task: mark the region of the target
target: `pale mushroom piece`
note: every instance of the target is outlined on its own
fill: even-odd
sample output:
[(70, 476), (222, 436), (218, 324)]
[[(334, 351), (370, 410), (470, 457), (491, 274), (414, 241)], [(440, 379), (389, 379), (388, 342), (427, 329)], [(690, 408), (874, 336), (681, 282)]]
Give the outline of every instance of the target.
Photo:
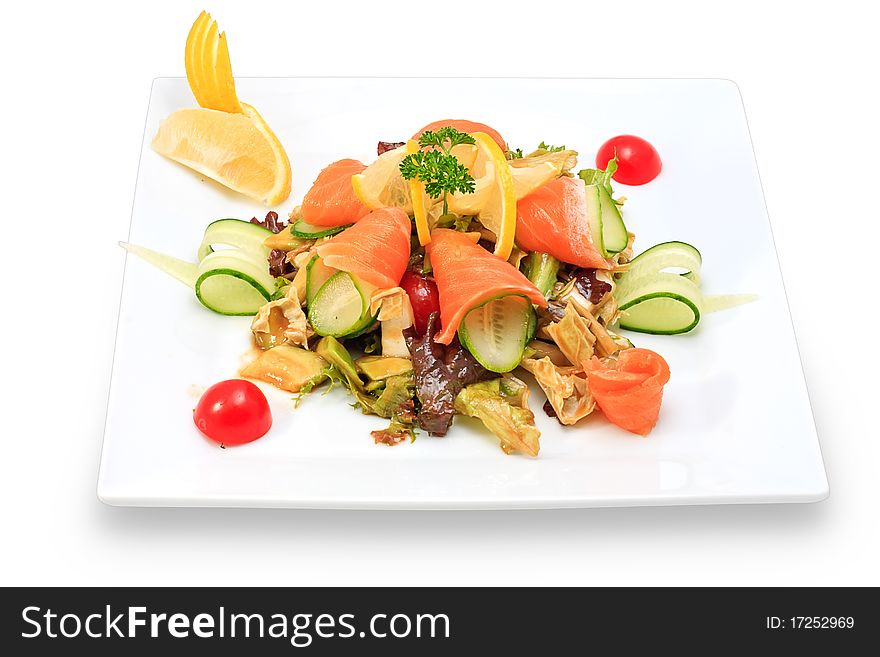
[(596, 313), (595, 316), (598, 321), (606, 327), (615, 325), (620, 317), (621, 313), (619, 309), (619, 304), (616, 298), (612, 294), (608, 294)]
[(594, 354), (593, 346), (596, 341), (596, 337), (590, 330), (589, 321), (578, 313), (570, 302), (566, 307), (564, 316), (562, 320), (549, 324), (544, 330), (560, 349), (572, 365), (579, 366), (581, 362), (590, 360)]
[(620, 350), (621, 349), (605, 328), (595, 317), (588, 320), (590, 323), (589, 330), (595, 336), (596, 340), (594, 345), (594, 349), (600, 357), (608, 356)]
[(370, 303), (370, 314), (376, 317), (380, 323), (381, 331), (382, 355), (409, 358), (410, 353), (402, 332), (413, 325), (414, 319), (412, 308), (408, 294), (401, 287), (395, 287), (373, 292)]
[(285, 288), (285, 294), (283, 298), (268, 303), (261, 307), (253, 321), (251, 327), (256, 342), (261, 348), (266, 349), (283, 344), (299, 345), (308, 350), (308, 339), (315, 333), (308, 324), (306, 316), (301, 307), (296, 286), (292, 284)]
[[(562, 288), (557, 297), (559, 301), (564, 301), (568, 304), (565, 308), (572, 307), (585, 322), (594, 339), (587, 338), (592, 344), (598, 340), (600, 356), (609, 355), (619, 349), (614, 340), (608, 333), (605, 327), (611, 325), (616, 322), (620, 314), (617, 302), (612, 292), (606, 293), (599, 304), (592, 304), (575, 286), (572, 280)], [(551, 329), (548, 334), (555, 335)]]
[(528, 345), (527, 354), (526, 358), (539, 359), (547, 357), (556, 365), (569, 365), (568, 360), (559, 348), (554, 343), (537, 340), (532, 340)]
[(588, 415), (595, 409), (595, 402), (590, 393), (586, 375), (580, 367), (554, 365), (548, 356), (540, 359), (524, 358), (520, 365), (532, 374), (539, 385), (545, 393), (560, 423), (571, 426)]

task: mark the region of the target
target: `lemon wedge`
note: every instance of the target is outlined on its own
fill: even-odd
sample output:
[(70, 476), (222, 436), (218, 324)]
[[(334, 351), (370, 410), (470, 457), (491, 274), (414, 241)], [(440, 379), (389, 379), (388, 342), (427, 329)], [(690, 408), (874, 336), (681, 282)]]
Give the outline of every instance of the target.
[(363, 204), (371, 210), (389, 207), (399, 207), (409, 215), (413, 210), (413, 205), (409, 183), (402, 176), (400, 170), (400, 163), (408, 153), (406, 145), (384, 153), (380, 156), (362, 172), (352, 176), (352, 186), (356, 195)]
[(173, 113), (162, 122), (151, 146), (160, 154), (193, 169), (233, 190), (258, 200), (269, 206), (276, 205), (288, 197), (291, 187), (291, 169), (286, 153), (278, 140), (254, 108), (242, 103), (243, 113), (232, 113), (202, 108), (185, 108)]

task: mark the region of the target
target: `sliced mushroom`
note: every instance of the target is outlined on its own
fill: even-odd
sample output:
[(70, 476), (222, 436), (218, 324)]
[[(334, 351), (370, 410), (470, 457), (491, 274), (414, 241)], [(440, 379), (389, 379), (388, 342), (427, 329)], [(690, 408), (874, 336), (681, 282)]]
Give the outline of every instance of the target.
[(253, 321), (251, 327), (256, 344), (263, 349), (268, 349), (283, 344), (299, 345), (308, 350), (308, 340), (314, 333), (308, 323), (300, 303), (296, 285), (291, 284), (285, 288), (285, 294), (283, 298), (268, 303), (261, 307)]
[(564, 316), (562, 320), (549, 324), (544, 330), (560, 349), (572, 365), (579, 366), (581, 362), (590, 360), (594, 354), (593, 345), (596, 341), (596, 337), (590, 330), (590, 323), (576, 311), (570, 302), (566, 307)]
[(595, 403), (590, 393), (586, 375), (580, 367), (568, 366), (557, 366), (547, 357), (537, 359), (529, 358), (523, 360), (521, 366), (532, 374), (546, 395), (560, 423), (567, 425), (571, 425), (590, 414), (595, 408)]
[(409, 358), (410, 353), (402, 332), (413, 325), (414, 318), (411, 303), (407, 294), (400, 286), (378, 291), (372, 295), (370, 305), (370, 314), (376, 316), (381, 325), (382, 355)]

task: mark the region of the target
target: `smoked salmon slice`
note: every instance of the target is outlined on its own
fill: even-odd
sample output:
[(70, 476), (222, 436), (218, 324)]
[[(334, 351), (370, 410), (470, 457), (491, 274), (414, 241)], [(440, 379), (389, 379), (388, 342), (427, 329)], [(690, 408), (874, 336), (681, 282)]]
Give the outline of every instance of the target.
[(435, 229), (431, 235), (431, 242), (425, 247), (429, 256), (439, 296), (442, 331), (435, 337), (435, 341), (447, 345), (451, 343), (462, 320), (469, 311), (492, 299), (511, 294), (523, 295), (539, 306), (546, 307), (548, 303), (541, 293), (518, 269), (475, 243), (461, 232), (448, 229)]
[(326, 266), (351, 273), (365, 281), (380, 288), (391, 288), (397, 286), (409, 263), (411, 223), (405, 212), (398, 208), (382, 208), (368, 214), (355, 224), (317, 247), (317, 252)]
[(611, 358), (602, 360), (595, 358), (582, 364), (587, 374), (590, 393), (609, 421), (630, 432), (646, 436), (656, 424), (662, 402), (663, 388), (670, 378), (670, 370), (665, 360), (658, 353), (642, 348), (634, 348), (621, 351), (616, 359)]
[(445, 119), (430, 123), (413, 135), (412, 139), (417, 140), (426, 131), (435, 131), (442, 127), (451, 126), (460, 132), (467, 133), (482, 132), (488, 134), (499, 146), (503, 152), (507, 150), (506, 142), (498, 132), (486, 124), (462, 119)]
[(600, 269), (611, 269), (610, 265), (593, 243), (589, 218), (585, 185), (579, 178), (559, 177), (546, 183), (517, 202), (516, 244), (524, 250), (546, 253), (564, 262), (585, 268)]
[(304, 197), (301, 208), (302, 217), (305, 222), (318, 226), (333, 227), (355, 223), (368, 214), (370, 210), (357, 198), (351, 183), (352, 176), (363, 172), (366, 166), (357, 160), (351, 159), (343, 159), (330, 164), (321, 171), (312, 186)]

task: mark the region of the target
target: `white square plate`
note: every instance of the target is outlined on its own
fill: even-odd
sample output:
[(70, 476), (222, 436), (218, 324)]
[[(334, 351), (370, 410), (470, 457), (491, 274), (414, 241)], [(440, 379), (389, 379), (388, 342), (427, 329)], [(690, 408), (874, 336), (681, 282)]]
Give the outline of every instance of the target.
[[(664, 354), (672, 371), (658, 425), (648, 438), (635, 437), (607, 423), (599, 412), (569, 429), (541, 413), (542, 394), (531, 397), (542, 437), (540, 457), (504, 456), (495, 438), (474, 421), (458, 417), (447, 438), (420, 438), (393, 448), (374, 445), (368, 433), (386, 422), (352, 410), (343, 391), (309, 395), (295, 411), (289, 395), (264, 385), (275, 421), (268, 436), (244, 447), (222, 450), (200, 437), (192, 422), (192, 410), (203, 387), (235, 375), (250, 347), (249, 319), (220, 317), (204, 309), (182, 285), (135, 258), (127, 260), (98, 492), (102, 500), (115, 505), (258, 506), (325, 508), (518, 508), (815, 501), (827, 496), (827, 483), (740, 95), (733, 82), (718, 80), (453, 79), (283, 79), (238, 79), (239, 96), (259, 109), (286, 148), (293, 166), (293, 195), (278, 211), (286, 213), (300, 199), (323, 165), (344, 156), (372, 161), (378, 140), (400, 141), (433, 119), (458, 116), (485, 122), (498, 129), (512, 145), (529, 150), (542, 140), (580, 150), (580, 167), (590, 167), (598, 146), (610, 136), (627, 132), (646, 137), (658, 148), (665, 166), (659, 178), (644, 187), (618, 189), (628, 197), (624, 216), (640, 251), (657, 242), (680, 238), (702, 250), (705, 293), (756, 292), (760, 301), (730, 311), (706, 316), (694, 334), (669, 337), (630, 335), (636, 343)], [(149, 143), (163, 117), (194, 102), (184, 79), (157, 79), (153, 85), (128, 241), (184, 258), (193, 258), (206, 223), (216, 218), (263, 216), (267, 210), (152, 152)]]

